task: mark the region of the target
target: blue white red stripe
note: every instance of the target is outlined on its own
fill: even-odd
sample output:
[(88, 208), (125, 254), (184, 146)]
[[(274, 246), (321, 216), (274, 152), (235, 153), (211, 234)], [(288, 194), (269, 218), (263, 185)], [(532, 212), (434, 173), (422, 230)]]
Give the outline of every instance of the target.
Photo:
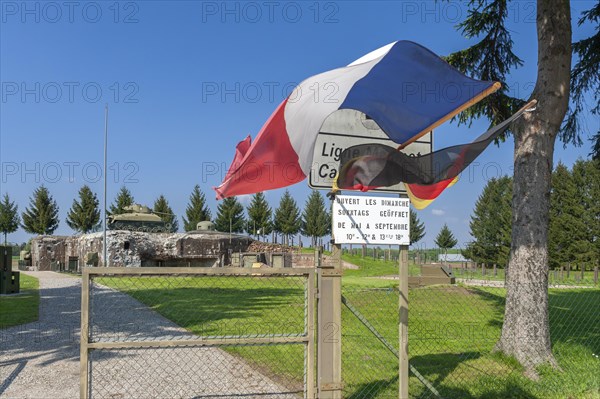
[(409, 41), (398, 41), (371, 52), (347, 66), (325, 72), (307, 79), (297, 86), (287, 99), (282, 102), (268, 120), (252, 144), (248, 138), (238, 145), (232, 166), (222, 184), (215, 188), (218, 199), (283, 187), (302, 181), (311, 171), (316, 138), (327, 116), (340, 109), (353, 109), (369, 115), (393, 141), (399, 144), (405, 144), (428, 132), (434, 127), (458, 113), (465, 104), (481, 98), (497, 89), (496, 84), (468, 78), (426, 48)]

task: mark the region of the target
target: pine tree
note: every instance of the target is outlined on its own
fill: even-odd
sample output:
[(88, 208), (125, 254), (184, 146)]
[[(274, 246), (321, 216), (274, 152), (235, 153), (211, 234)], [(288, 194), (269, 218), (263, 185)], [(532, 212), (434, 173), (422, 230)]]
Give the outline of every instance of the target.
[(444, 250), (446, 260), (447, 258), (447, 250), (456, 246), (458, 242), (455, 238), (453, 234), (446, 224), (444, 225), (438, 234), (435, 240), (436, 245), (440, 248)]
[(100, 219), (99, 202), (95, 193), (85, 184), (79, 191), (79, 202), (74, 198), (72, 206), (67, 215), (66, 221), (67, 225), (77, 232), (84, 233), (88, 233), (100, 225)]
[(565, 165), (559, 163), (555, 169), (552, 178), (552, 187), (550, 213), (549, 248), (550, 264), (555, 268), (570, 262), (583, 261), (586, 256), (592, 256), (593, 246), (591, 242), (591, 231), (586, 221), (587, 212), (585, 204), (588, 203), (585, 178), (582, 174), (583, 170), (578, 171), (579, 176), (575, 177), (575, 173), (570, 172)]
[(116, 215), (125, 213), (124, 208), (130, 206), (134, 204), (134, 199), (130, 191), (124, 186), (122, 186), (115, 200), (115, 203), (111, 205), (108, 211), (109, 215)]
[[(600, 32), (597, 28), (600, 23), (600, 0), (590, 9), (583, 12), (579, 20), (578, 25), (590, 24), (595, 27), (595, 34), (590, 37), (581, 39), (573, 44), (572, 49), (577, 61), (571, 71), (571, 106), (563, 124), (561, 133), (563, 141), (581, 144), (580, 133), (585, 130), (581, 124), (582, 114), (587, 103), (593, 104), (589, 111), (597, 117), (600, 115)], [(591, 139), (592, 143), (592, 151), (590, 155), (596, 160), (600, 160), (600, 126), (595, 134)], [(594, 100), (586, 103), (586, 93)]]
[(218, 206), (217, 211), (217, 215), (215, 221), (215, 230), (222, 232), (230, 232), (239, 233), (243, 232), (246, 225), (244, 217), (244, 209), (235, 196), (224, 199)]
[(153, 211), (165, 222), (166, 226), (170, 232), (177, 232), (179, 227), (177, 218), (165, 197), (161, 194), (158, 199), (154, 202)]
[(420, 221), (416, 212), (411, 209), (410, 210), (410, 245), (411, 245), (421, 240), (425, 235), (425, 228), (424, 223)]
[(285, 244), (289, 246), (289, 236), (297, 234), (301, 230), (302, 224), (302, 220), (300, 216), (300, 211), (295, 201), (291, 196), (288, 190), (286, 190), (280, 201), (279, 206), (275, 212), (274, 221), (274, 230), (278, 233), (282, 234)]
[(577, 238), (573, 243), (573, 257), (578, 265), (595, 265), (597, 259), (594, 242), (595, 240), (595, 231), (600, 220), (597, 206), (600, 200), (597, 196), (598, 192), (596, 188), (599, 170), (594, 167), (594, 161), (585, 161), (579, 158), (572, 167), (573, 182), (575, 186), (579, 207), (583, 213), (579, 216), (579, 221), (581, 229)]
[(496, 264), (502, 267), (507, 264), (510, 247), (511, 223), (512, 212), (511, 208), (512, 190), (512, 179), (508, 177), (492, 178), (487, 184), (476, 202), (475, 207), (470, 223), (470, 234), (475, 240), (468, 245), (464, 252), (465, 256), (479, 263), (485, 263), (489, 265)]
[(1, 203), (0, 201), (0, 230), (4, 235), (4, 240), (5, 246), (7, 241), (7, 234), (14, 232), (19, 228), (20, 218), (18, 212), (18, 207), (15, 203), (10, 201), (8, 194), (5, 194)]
[(50, 194), (47, 188), (41, 186), (34, 191), (33, 195), (30, 199), (30, 206), (22, 214), (22, 226), (25, 231), (32, 234), (37, 234), (41, 235), (45, 234), (50, 235), (58, 228), (59, 222), (58, 213), (59, 209), (57, 204)]
[(600, 159), (596, 160), (588, 161), (587, 168), (591, 180), (590, 189), (590, 198), (592, 199), (589, 210), (589, 217), (591, 220), (592, 231), (591, 238), (594, 244), (595, 260), (593, 266), (600, 266)]
[(184, 225), (184, 229), (186, 232), (196, 230), (197, 224), (202, 221), (211, 221), (211, 212), (206, 203), (205, 195), (201, 191), (199, 185), (195, 185), (191, 195), (190, 196), (190, 201), (186, 209), (186, 217), (182, 217)]
[[(559, 134), (564, 143), (580, 142), (581, 129), (563, 121), (569, 107), (570, 94), (575, 104), (582, 104), (577, 99), (587, 97), (586, 93), (599, 93), (600, 59), (597, 55), (600, 33), (576, 44), (571, 47), (572, 29), (571, 5), (569, 0), (538, 0), (536, 8), (537, 66), (536, 83), (529, 98), (537, 100), (536, 111), (528, 113), (510, 126), (514, 137), (514, 162), (511, 251), (506, 282), (506, 303), (501, 335), (495, 349), (513, 357), (523, 365), (530, 376), (537, 376), (536, 366), (543, 363), (557, 364), (552, 354), (548, 313), (548, 232), (552, 167), (555, 141)], [(514, 46), (508, 26), (511, 15), (507, 0), (470, 1), (466, 18), (459, 26), (462, 32), (473, 44), (467, 49), (450, 55), (447, 60), (473, 77), (502, 83), (503, 89), (458, 115), (459, 120), (466, 123), (483, 116), (495, 124), (514, 112), (525, 101), (508, 96), (508, 74), (524, 63), (512, 51)], [(580, 22), (597, 22), (600, 17), (600, 1), (596, 6), (586, 14)], [(571, 60), (575, 58), (575, 67), (571, 71)]]
[(317, 242), (317, 238), (323, 237), (330, 233), (331, 229), (331, 216), (325, 206), (325, 201), (321, 194), (317, 190), (313, 190), (306, 203), (302, 219), (302, 230), (303, 234), (312, 238), (312, 246), (315, 247)]
[(247, 213), (248, 217), (246, 231), (250, 234), (262, 236), (267, 235), (271, 233), (273, 224), (272, 219), (272, 210), (267, 202), (263, 193), (260, 192), (253, 195), (251, 203), (247, 208)]

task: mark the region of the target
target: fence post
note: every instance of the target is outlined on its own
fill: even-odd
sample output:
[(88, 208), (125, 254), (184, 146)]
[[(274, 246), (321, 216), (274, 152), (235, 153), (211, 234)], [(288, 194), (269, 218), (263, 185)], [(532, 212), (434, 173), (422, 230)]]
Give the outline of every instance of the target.
[(563, 281), (564, 279), (564, 266), (561, 266), (560, 269), (560, 280)]
[(569, 262), (567, 265), (566, 274), (568, 280), (570, 276), (570, 274), (571, 265)]
[(599, 269), (597, 265), (594, 269), (594, 284), (597, 285), (598, 283), (598, 281)]
[(585, 263), (581, 263), (581, 281), (584, 281), (585, 277)]
[(494, 277), (497, 277), (497, 266), (495, 263), (493, 266), (493, 273)]
[(408, 277), (408, 246), (402, 245), (399, 248), (399, 399), (408, 399), (409, 364), (408, 361)]
[(89, 360), (88, 356), (89, 330), (89, 290), (90, 280), (87, 268), (83, 268), (82, 273), (81, 305), (81, 318), (80, 341), (80, 399), (87, 399), (89, 396)]
[(317, 357), (317, 393), (319, 399), (342, 399), (341, 352), (341, 244), (332, 244), (332, 251), (333, 265), (324, 265), (321, 259), (322, 248), (317, 248), (317, 271), (318, 293), (317, 302), (318, 334)]

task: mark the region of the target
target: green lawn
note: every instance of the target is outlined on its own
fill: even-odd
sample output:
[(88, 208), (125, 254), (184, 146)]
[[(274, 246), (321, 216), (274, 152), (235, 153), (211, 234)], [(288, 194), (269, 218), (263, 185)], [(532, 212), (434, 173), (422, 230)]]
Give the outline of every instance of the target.
[[(342, 254), (342, 259), (359, 267), (359, 269), (348, 269), (344, 270), (343, 280), (344, 286), (369, 287), (377, 288), (390, 287), (394, 287), (398, 285), (398, 280), (389, 280), (378, 278), (382, 276), (397, 276), (399, 272), (399, 264), (395, 261), (385, 261), (366, 257), (364, 258), (359, 255)], [(419, 276), (420, 270), (415, 264), (409, 263), (409, 276)]]
[[(567, 277), (566, 271), (561, 272), (559, 271), (550, 270), (549, 275), (549, 280), (550, 284), (563, 285), (579, 285), (594, 286), (594, 271), (590, 270), (586, 270), (584, 273), (583, 278), (581, 278), (581, 271), (571, 271)], [(486, 269), (485, 276), (480, 266), (478, 269), (464, 269), (457, 265), (453, 265), (453, 269), (454, 273), (457, 278), (492, 280), (504, 281), (505, 277), (505, 270), (500, 268), (497, 269), (496, 275), (495, 276), (492, 269)]]
[[(410, 306), (409, 341), (410, 363), (446, 398), (600, 398), (600, 361), (595, 355), (600, 354), (600, 289), (550, 290), (550, 315), (553, 350), (563, 372), (540, 368), (541, 380), (537, 383), (524, 378), (520, 366), (513, 360), (492, 352), (502, 324), (505, 290), (501, 288), (478, 288), (455, 285), (412, 289), (409, 296)], [(146, 278), (119, 278), (99, 278), (99, 282), (126, 292), (186, 329), (203, 336), (291, 334), (303, 332), (304, 297), (302, 280), (298, 278), (279, 279), (258, 277)], [(397, 358), (344, 306), (342, 312), (343, 373), (345, 398), (397, 398)], [(354, 263), (362, 262), (361, 270), (345, 270), (343, 280), (343, 294), (394, 348), (398, 348), (398, 294), (396, 281), (376, 279), (377, 275), (394, 275), (395, 263), (352, 258), (345, 255), (345, 259)], [(242, 357), (279, 382), (293, 388), (301, 387), (303, 368), (303, 348), (298, 345), (275, 345), (271, 346), (225, 347), (227, 351)], [(411, 395), (422, 398), (432, 397), (423, 384), (412, 374), (409, 382)]]
[(38, 319), (39, 303), (38, 279), (21, 273), (20, 276), (20, 294), (8, 296), (0, 296), (0, 328), (9, 327), (32, 322)]
[[(100, 284), (115, 288), (128, 294), (184, 328), (198, 335), (206, 337), (266, 336), (303, 334), (305, 305), (304, 286), (305, 279), (300, 277), (278, 278), (252, 277), (203, 277), (199, 278), (183, 277), (162, 278), (158, 277), (133, 277), (123, 278), (104, 277), (93, 280)], [(265, 346), (227, 346), (223, 349), (241, 356), (265, 374), (293, 390), (301, 389), (303, 379), (304, 345), (267, 345)]]
[[(542, 377), (540, 383), (533, 383), (522, 376), (520, 367), (513, 361), (491, 352), (499, 336), (503, 317), (504, 289), (490, 288), (482, 289), (458, 286), (435, 286), (410, 290), (409, 349), (411, 364), (434, 385), (443, 397), (464, 398), (600, 398), (600, 360), (593, 355), (600, 353), (600, 315), (596, 310), (600, 300), (600, 290), (550, 290), (550, 315), (553, 350), (564, 373), (541, 368)], [(344, 379), (348, 397), (358, 398), (379, 397), (383, 398), (392, 397), (397, 390), (397, 359), (345, 308), (343, 313)], [(344, 289), (345, 296), (393, 346), (397, 348), (397, 317), (398, 295), (396, 289), (357, 289), (353, 287)], [(410, 379), (410, 393), (417, 397), (428, 397), (429, 393), (423, 384), (413, 375)], [(372, 396), (375, 391), (380, 396)]]

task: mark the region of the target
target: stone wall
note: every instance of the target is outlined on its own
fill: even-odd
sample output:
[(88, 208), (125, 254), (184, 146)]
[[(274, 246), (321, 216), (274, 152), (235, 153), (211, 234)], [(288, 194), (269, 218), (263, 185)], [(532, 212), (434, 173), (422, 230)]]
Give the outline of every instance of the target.
[[(299, 253), (296, 248), (283, 245), (256, 241), (247, 236), (227, 234), (209, 231), (184, 233), (153, 233), (122, 231), (107, 231), (109, 265), (121, 267), (159, 266), (182, 267), (213, 267), (228, 266), (232, 264), (232, 254), (237, 258), (234, 266), (240, 266), (240, 254), (246, 253), (257, 254), (265, 254), (264, 258), (269, 266), (274, 263), (271, 254), (285, 254), (285, 267), (314, 267), (314, 253)], [(75, 270), (79, 270), (90, 259), (95, 261), (89, 266), (103, 266), (103, 233), (98, 233), (73, 236), (40, 236), (33, 239), (31, 247), (32, 265), (36, 270), (67, 270), (71, 259), (71, 265), (75, 265)]]
[[(231, 263), (230, 254), (234, 252), (246, 252), (253, 240), (247, 236), (223, 234), (212, 232), (168, 233), (152, 233), (121, 231), (107, 231), (108, 249), (108, 265), (113, 266), (131, 267), (150, 266), (223, 266)], [(70, 260), (78, 259), (79, 267), (84, 266), (90, 254), (96, 254), (98, 261), (97, 265), (101, 266), (105, 264), (103, 260), (103, 233), (94, 233), (85, 235), (71, 236), (40, 236), (33, 239), (31, 247), (32, 261), (32, 266), (38, 270), (52, 270), (52, 266), (61, 263), (63, 270)]]

